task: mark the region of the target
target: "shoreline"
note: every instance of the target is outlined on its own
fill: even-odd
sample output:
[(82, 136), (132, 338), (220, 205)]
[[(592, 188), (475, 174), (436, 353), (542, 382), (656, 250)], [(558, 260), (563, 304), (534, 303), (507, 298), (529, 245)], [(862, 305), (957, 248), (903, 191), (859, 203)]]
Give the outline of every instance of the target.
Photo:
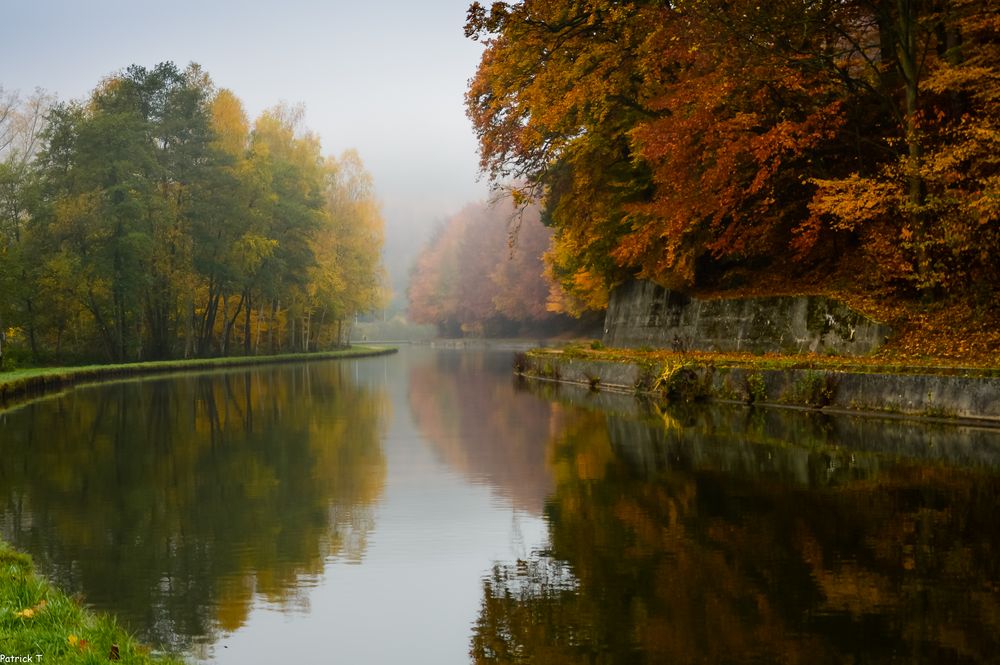
[[(31, 558), (0, 538), (0, 656), (26, 662), (87, 663), (107, 659), (110, 653), (116, 653), (121, 661), (141, 665), (184, 665), (185, 661), (170, 654), (154, 652), (119, 625), (114, 615), (95, 612), (83, 606), (37, 572)], [(205, 371), (328, 360), (361, 358), (393, 354), (399, 350), (393, 347), (355, 346), (335, 351), (252, 357), (233, 357), (124, 364), (29, 369), (0, 374), (0, 413), (39, 398), (84, 385), (192, 371)]]
[(224, 369), (325, 360), (361, 358), (393, 354), (399, 350), (395, 347), (384, 347), (359, 345), (333, 351), (285, 354), (264, 356), (233, 356), (229, 357), (78, 366), (26, 369), (0, 373), (0, 409), (14, 405), (21, 401), (84, 384), (177, 372)]
[(121, 663), (144, 665), (184, 665), (185, 661), (168, 654), (154, 654), (148, 646), (138, 641), (110, 615), (95, 612), (84, 607), (37, 573), (30, 557), (17, 551), (4, 541), (0, 541), (0, 653), (8, 662), (81, 664), (107, 660), (112, 652)]
[(572, 348), (560, 350), (535, 349), (517, 358), (514, 373), (527, 379), (581, 385), (596, 391), (604, 390), (648, 396), (678, 402), (712, 401), (813, 410), (828, 413), (918, 418), (934, 422), (1000, 427), (1000, 372), (991, 368), (979, 368), (875, 365), (869, 368), (854, 362), (824, 362), (824, 358), (770, 357), (733, 357), (722, 354), (695, 354), (656, 352), (645, 354), (612, 349), (595, 351)]

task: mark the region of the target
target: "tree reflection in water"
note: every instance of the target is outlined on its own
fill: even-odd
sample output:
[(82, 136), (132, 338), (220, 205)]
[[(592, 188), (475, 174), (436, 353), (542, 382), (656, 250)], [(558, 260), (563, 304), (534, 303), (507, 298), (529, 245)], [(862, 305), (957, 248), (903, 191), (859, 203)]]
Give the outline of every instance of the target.
[[(990, 662), (1000, 651), (1000, 534), (994, 517), (1000, 494), (998, 467), (985, 463), (960, 465), (863, 452), (841, 445), (861, 428), (873, 436), (871, 421), (837, 421), (808, 414), (721, 408), (657, 409), (644, 417), (568, 406), (575, 413), (550, 440), (548, 457), (556, 485), (546, 509), (550, 527), (550, 547), (525, 561), (497, 564), (484, 583), (484, 595), (470, 650), (475, 663), (699, 663)], [(883, 430), (884, 441), (865, 440), (860, 447), (898, 450), (920, 434), (913, 424), (889, 424)], [(925, 429), (923, 436), (964, 451), (962, 436), (991, 437), (994, 452), (998, 434)]]
[(299, 589), (320, 574), (329, 556), (360, 561), (373, 523), (373, 505), (382, 491), (386, 467), (380, 440), (384, 395), (355, 385), (343, 363), (324, 363), (155, 379), (75, 390), (57, 399), (38, 401), (6, 413), (0, 421), (0, 520), (3, 536), (35, 557), (41, 569), (64, 589), (81, 593), (89, 604), (115, 613), (148, 641), (178, 649), (194, 639), (243, 625), (255, 596), (287, 606), (306, 602)]
[(409, 372), (408, 400), (413, 418), (420, 431), (444, 462), (475, 483), (484, 481), (498, 493), (509, 498), (515, 507), (539, 515), (553, 487), (545, 459), (547, 436), (558, 406), (529, 394), (512, 390), (509, 353), (449, 353), (445, 352), (430, 357)]

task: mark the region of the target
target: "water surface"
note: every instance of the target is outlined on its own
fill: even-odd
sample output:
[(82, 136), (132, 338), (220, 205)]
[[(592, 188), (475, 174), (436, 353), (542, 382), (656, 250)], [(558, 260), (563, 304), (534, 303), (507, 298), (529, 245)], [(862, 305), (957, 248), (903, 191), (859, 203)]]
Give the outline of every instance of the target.
[(218, 663), (312, 662), (405, 663), (994, 662), (1000, 651), (1000, 527), (1000, 433), (992, 430), (745, 408), (644, 405), (629, 397), (518, 383), (510, 376), (510, 352), (413, 348), (396, 356), (169, 376), (83, 388), (0, 413), (0, 529), (4, 538), (32, 554), (43, 572), (96, 608), (113, 612), (146, 640), (199, 661)]

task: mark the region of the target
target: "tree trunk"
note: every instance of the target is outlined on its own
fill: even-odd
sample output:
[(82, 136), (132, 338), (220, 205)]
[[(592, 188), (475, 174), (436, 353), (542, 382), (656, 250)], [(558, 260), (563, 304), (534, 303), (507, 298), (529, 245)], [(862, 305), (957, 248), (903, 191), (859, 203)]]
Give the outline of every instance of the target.
[(195, 317), (196, 317), (194, 301), (193, 297), (189, 299), (188, 304), (189, 309), (188, 320), (185, 338), (184, 358), (186, 359), (190, 358), (193, 350), (194, 342)]
[(919, 137), (917, 123), (917, 114), (919, 109), (920, 57), (917, 33), (918, 28), (916, 0), (896, 0), (897, 63), (903, 80), (905, 103), (904, 114), (905, 124), (904, 128), (908, 155), (908, 198), (911, 205), (918, 206), (923, 203), (924, 188), (922, 179), (919, 173), (920, 160), (922, 156), (922, 147)]
[(276, 300), (272, 300), (271, 315), (269, 318), (268, 335), (268, 351), (272, 356), (275, 352), (274, 327), (278, 312), (280, 309), (280, 301)]
[(227, 306), (224, 299), (223, 309), (224, 319), (224, 329), (221, 350), (221, 354), (225, 357), (228, 353), (232, 330), (244, 306), (245, 298), (242, 293), (240, 299), (231, 319), (229, 316)]
[(299, 344), (302, 352), (308, 352), (308, 312), (301, 318), (300, 333), (300, 339)]
[(100, 336), (105, 348), (105, 352), (109, 360), (113, 361), (115, 358), (114, 348), (115, 350), (114, 335), (109, 326), (106, 322), (94, 298), (92, 289), (88, 289), (88, 297), (86, 305), (97, 325)]
[(252, 302), (252, 294), (249, 288), (246, 291), (247, 304), (245, 312), (244, 329), (244, 355), (249, 357), (251, 349), (251, 324)]
[(257, 320), (256, 332), (253, 347), (253, 354), (257, 355), (259, 351), (259, 343), (260, 341), (262, 324), (264, 319), (265, 303), (261, 302), (259, 306), (259, 310)]
[(202, 317), (198, 339), (195, 350), (195, 355), (204, 355), (208, 349), (214, 336), (214, 323), (217, 315), (217, 311), (222, 287), (216, 284), (214, 278), (209, 285), (208, 299), (206, 305), (205, 312)]
[[(223, 320), (223, 331), (225, 332), (227, 328), (228, 314), (228, 297), (225, 293), (221, 296)], [(226, 344), (227, 340), (224, 334), (220, 339), (218, 349), (219, 355), (224, 356), (226, 355)]]
[(245, 304), (245, 294), (241, 294), (236, 310), (234, 312), (233, 316), (228, 323), (226, 333), (226, 338), (227, 352), (228, 350), (232, 332), (238, 319), (239, 315), (242, 311)]
[(33, 361), (38, 362), (38, 353), (34, 322), (34, 318), (33, 303), (31, 297), (26, 300), (26, 308), (28, 315), (28, 335), (32, 358)]
[(322, 333), (324, 328), (327, 309), (325, 306), (321, 311), (319, 323), (317, 329), (318, 330), (316, 344), (317, 348), (324, 348), (321, 346), (322, 340)]

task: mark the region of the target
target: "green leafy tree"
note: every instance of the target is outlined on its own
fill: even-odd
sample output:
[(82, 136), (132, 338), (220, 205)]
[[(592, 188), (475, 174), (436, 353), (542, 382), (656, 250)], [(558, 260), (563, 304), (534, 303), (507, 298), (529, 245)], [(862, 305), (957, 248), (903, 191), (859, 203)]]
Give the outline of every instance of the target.
[(103, 80), (85, 101), (55, 104), (41, 93), (23, 103), (14, 95), (0, 93), (0, 317), (0, 363), (10, 329), (39, 362), (67, 351), (77, 358), (104, 357), (113, 361), (190, 356), (317, 348), (342, 343), (348, 336), (347, 323), (355, 312), (377, 306), (380, 301), (382, 224), (370, 179), (356, 153), (348, 152), (339, 160), (322, 158), (318, 137), (302, 126), (303, 109), (277, 106), (250, 123), (239, 99), (231, 91), (217, 89), (207, 74), (195, 63), (182, 70), (168, 62), (149, 68), (134, 65)]

